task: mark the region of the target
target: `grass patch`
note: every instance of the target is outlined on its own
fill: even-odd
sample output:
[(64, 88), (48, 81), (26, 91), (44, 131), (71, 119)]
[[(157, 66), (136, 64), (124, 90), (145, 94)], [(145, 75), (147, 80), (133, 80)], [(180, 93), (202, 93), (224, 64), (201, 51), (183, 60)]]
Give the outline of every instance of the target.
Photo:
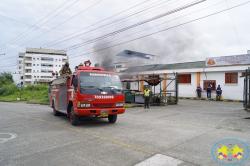
[(23, 101), (28, 103), (45, 104), (49, 104), (48, 91), (48, 86), (46, 85), (30, 85), (25, 87), (21, 89), (19, 89), (13, 84), (9, 84), (11, 85), (5, 85), (1, 87), (0, 88), (0, 101), (12, 102)]

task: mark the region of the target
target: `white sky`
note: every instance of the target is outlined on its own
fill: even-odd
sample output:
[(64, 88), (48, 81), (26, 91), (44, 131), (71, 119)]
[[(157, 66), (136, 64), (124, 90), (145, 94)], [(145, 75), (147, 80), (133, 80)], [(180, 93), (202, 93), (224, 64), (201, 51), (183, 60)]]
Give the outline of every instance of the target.
[[(16, 68), (18, 52), (24, 51), (26, 47), (46, 47), (58, 49), (66, 49), (73, 45), (88, 41), (144, 20), (177, 8), (195, 1), (196, 0), (125, 0), (52, 0), (45, 0), (41, 1), (33, 0), (1, 0), (0, 5), (0, 29), (1, 33), (0, 42), (0, 54), (5, 52), (5, 55), (0, 55), (0, 72), (5, 71), (10, 71), (14, 72)], [(104, 56), (112, 56), (125, 49), (131, 49), (137, 51), (154, 54), (158, 57), (154, 63), (168, 63), (203, 60), (207, 57), (212, 56), (222, 56), (236, 54), (244, 54), (250, 47), (250, 24), (249, 20), (250, 12), (250, 3), (235, 9), (188, 24), (159, 33), (155, 35), (118, 46), (108, 50), (96, 53), (88, 53), (103, 47), (109, 46), (160, 30), (180, 24), (185, 22), (245, 2), (249, 2), (246, 0), (208, 0), (200, 4), (164, 17), (113, 36), (88, 44), (76, 49), (67, 51), (69, 56), (71, 67), (76, 65), (85, 60), (90, 59), (95, 62), (97, 57)], [(59, 41), (68, 35), (73, 33), (77, 34), (81, 32), (86, 32), (82, 35), (77, 35), (71, 40), (66, 41), (57, 45), (52, 45), (55, 41)], [(147, 8), (151, 8), (150, 9), (108, 26), (102, 26)], [(95, 23), (113, 15), (123, 10), (126, 11), (117, 16), (96, 24)], [(146, 2), (130, 10), (125, 10), (143, 1)], [(44, 24), (41, 20), (44, 16), (46, 21)], [(59, 10), (57, 10), (63, 3), (65, 5)]]

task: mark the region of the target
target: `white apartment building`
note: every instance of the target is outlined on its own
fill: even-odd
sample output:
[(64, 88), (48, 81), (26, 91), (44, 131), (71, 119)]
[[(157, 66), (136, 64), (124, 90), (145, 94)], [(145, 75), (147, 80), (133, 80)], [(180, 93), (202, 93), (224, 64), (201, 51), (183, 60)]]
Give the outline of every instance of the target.
[(65, 63), (68, 59), (66, 52), (66, 51), (62, 50), (58, 50), (41, 48), (27, 48), (25, 52), (26, 53), (19, 53), (18, 60), (18, 72), (20, 79), (17, 83), (23, 82), (25, 84), (29, 84), (46, 83), (50, 82), (53, 78), (52, 73), (54, 73), (59, 72), (61, 68)]

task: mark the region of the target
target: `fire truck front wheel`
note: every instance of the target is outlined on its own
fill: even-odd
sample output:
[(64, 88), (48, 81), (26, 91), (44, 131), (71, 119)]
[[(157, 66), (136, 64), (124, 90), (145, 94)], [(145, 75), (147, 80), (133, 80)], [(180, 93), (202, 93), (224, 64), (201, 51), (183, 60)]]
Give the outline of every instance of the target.
[(54, 116), (59, 116), (60, 115), (60, 111), (59, 113), (55, 108), (54, 103), (53, 101), (52, 107)]
[(108, 117), (109, 123), (115, 123), (117, 119), (117, 115), (109, 115)]
[(75, 114), (73, 106), (72, 106), (70, 110), (70, 112), (67, 112), (70, 114), (68, 115), (70, 123), (75, 126), (79, 124), (79, 117)]

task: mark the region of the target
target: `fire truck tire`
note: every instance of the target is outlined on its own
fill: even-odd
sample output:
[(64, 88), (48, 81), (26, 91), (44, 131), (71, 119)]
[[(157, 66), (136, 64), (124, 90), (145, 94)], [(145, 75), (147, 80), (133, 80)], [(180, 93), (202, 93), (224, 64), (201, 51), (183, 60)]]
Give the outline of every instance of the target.
[(68, 116), (69, 118), (70, 123), (74, 126), (77, 126), (79, 123), (79, 117), (74, 113), (74, 109), (72, 106)]
[(109, 115), (108, 118), (109, 123), (115, 123), (117, 119), (117, 115)]
[(57, 111), (54, 106), (54, 101), (52, 105), (53, 111), (54, 116), (59, 116), (60, 114), (61, 113)]

